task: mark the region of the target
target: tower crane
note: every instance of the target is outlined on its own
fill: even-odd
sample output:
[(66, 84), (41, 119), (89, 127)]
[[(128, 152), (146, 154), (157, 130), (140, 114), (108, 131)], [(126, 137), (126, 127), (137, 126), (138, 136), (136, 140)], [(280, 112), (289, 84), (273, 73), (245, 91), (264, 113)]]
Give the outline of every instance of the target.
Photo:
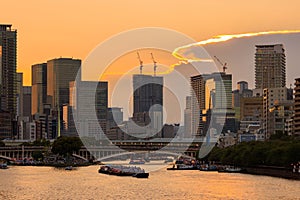
[(156, 76), (156, 71), (157, 67), (156, 63), (157, 63), (154, 58), (153, 54), (151, 52), (151, 57), (154, 64), (154, 76)]
[(226, 73), (227, 65), (226, 61), (224, 64), (220, 61), (218, 57), (214, 56), (215, 59), (220, 63), (223, 68), (223, 72)]
[(139, 52), (137, 52), (138, 59), (140, 64), (140, 74), (142, 74), (143, 62), (140, 57)]

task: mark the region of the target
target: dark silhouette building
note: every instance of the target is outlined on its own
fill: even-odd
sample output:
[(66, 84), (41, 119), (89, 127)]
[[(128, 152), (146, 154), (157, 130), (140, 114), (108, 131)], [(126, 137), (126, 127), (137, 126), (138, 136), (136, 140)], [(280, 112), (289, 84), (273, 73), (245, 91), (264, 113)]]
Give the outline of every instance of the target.
[[(143, 125), (148, 125), (149, 123), (153, 124), (151, 128), (159, 130), (162, 128), (163, 120), (163, 108), (162, 110), (163, 102), (163, 77), (154, 76), (148, 75), (138, 74), (133, 76), (133, 87), (134, 91), (133, 96), (133, 120), (137, 123)], [(151, 118), (154, 120), (151, 123)]]
[(16, 52), (17, 44), (17, 31), (11, 28), (12, 25), (8, 25), (2, 24), (0, 27), (0, 77), (0, 96), (1, 100), (0, 102), (2, 110), (10, 112), (14, 116), (17, 111), (17, 94), (16, 90), (17, 76), (16, 68), (17, 58)]

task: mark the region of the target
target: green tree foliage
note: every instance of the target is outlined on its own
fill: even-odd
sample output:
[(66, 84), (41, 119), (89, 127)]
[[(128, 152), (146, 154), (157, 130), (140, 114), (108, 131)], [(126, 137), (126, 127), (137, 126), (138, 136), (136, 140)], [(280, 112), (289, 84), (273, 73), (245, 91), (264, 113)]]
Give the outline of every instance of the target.
[(72, 154), (74, 152), (78, 151), (82, 146), (83, 145), (80, 139), (81, 138), (75, 137), (58, 137), (54, 142), (51, 149), (52, 153), (57, 154), (64, 156)]
[(50, 141), (45, 139), (41, 139), (43, 140), (37, 140), (32, 143), (33, 146), (50, 146)]
[(32, 153), (32, 158), (37, 161), (43, 160), (44, 156), (42, 152), (40, 151), (36, 151)]
[(5, 147), (5, 143), (1, 140), (0, 141), (0, 147)]
[(214, 148), (208, 156), (208, 161), (216, 161), (225, 164), (237, 165), (242, 166), (255, 166), (259, 165), (278, 166), (290, 166), (291, 163), (295, 163), (300, 161), (300, 141), (295, 139), (287, 139), (285, 136), (285, 140), (272, 140), (264, 142), (247, 142), (236, 145), (222, 149), (217, 147)]

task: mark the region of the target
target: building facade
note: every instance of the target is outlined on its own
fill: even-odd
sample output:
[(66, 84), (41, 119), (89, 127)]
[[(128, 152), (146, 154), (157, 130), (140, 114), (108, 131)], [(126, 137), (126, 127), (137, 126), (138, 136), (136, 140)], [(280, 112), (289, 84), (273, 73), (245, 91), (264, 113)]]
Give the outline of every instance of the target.
[(286, 63), (285, 52), (284, 48), (282, 44), (275, 44), (273, 45), (256, 45), (255, 62), (255, 87), (259, 89), (270, 88), (276, 88), (285, 87), (286, 85)]
[(265, 88), (263, 91), (263, 109), (262, 124), (266, 135), (266, 139), (269, 139), (272, 134), (280, 133), (280, 132), (284, 133), (284, 128), (286, 120), (290, 119), (292, 116), (292, 110), (293, 110), (291, 101), (288, 97), (288, 89), (285, 87), (282, 87), (278, 88)]
[(9, 111), (14, 117), (17, 112), (17, 84), (16, 86), (17, 80), (17, 71), (16, 73), (17, 65), (17, 31), (12, 29), (12, 25), (6, 25), (2, 24), (0, 27), (0, 79), (0, 103), (1, 109), (5, 111)]
[(42, 113), (43, 111), (43, 107), (47, 102), (47, 63), (40, 63), (42, 64), (38, 64), (32, 65), (31, 69), (32, 79), (32, 106), (31, 104), (32, 111), (31, 111), (33, 115), (37, 113)]
[(158, 131), (162, 129), (163, 123), (163, 77), (147, 75), (137, 74), (133, 76), (133, 119), (136, 123), (142, 125), (140, 126), (145, 126), (151, 123), (151, 129)]
[[(80, 134), (86, 134), (86, 136), (99, 136), (102, 130), (105, 135), (106, 131), (108, 106), (108, 82), (100, 81), (102, 82), (92, 81), (74, 81), (70, 83), (70, 97), (69, 104), (65, 106), (66, 113), (65, 118), (69, 120), (63, 123), (67, 124), (68, 131), (74, 133), (78, 133), (77, 129), (79, 129)], [(96, 116), (90, 115), (95, 111)]]
[(54, 59), (47, 61), (47, 97), (48, 103), (50, 103), (51, 104), (53, 109), (57, 109), (65, 104), (69, 104), (69, 83), (76, 80), (76, 75), (81, 73), (81, 60), (77, 59), (67, 58), (57, 58), (59, 59)]
[(295, 79), (294, 96), (294, 112), (295, 110), (294, 117), (294, 131), (293, 131), (295, 135), (300, 135), (300, 78), (296, 78), (298, 79)]
[(193, 76), (190, 78), (191, 88), (191, 135), (194, 136), (198, 136), (203, 135), (203, 126), (204, 128), (203, 119), (203, 111), (204, 111), (206, 107), (205, 100), (205, 75), (196, 75), (198, 76)]

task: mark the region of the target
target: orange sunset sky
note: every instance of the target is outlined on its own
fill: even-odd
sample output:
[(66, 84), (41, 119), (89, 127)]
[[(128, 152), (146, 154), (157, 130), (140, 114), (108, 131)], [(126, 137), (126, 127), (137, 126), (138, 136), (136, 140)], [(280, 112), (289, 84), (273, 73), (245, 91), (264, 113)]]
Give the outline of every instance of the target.
[[(31, 85), (30, 70), (31, 65), (38, 63), (45, 62), (50, 59), (61, 57), (70, 57), (84, 59), (98, 44), (111, 36), (130, 29), (145, 27), (160, 27), (172, 29), (185, 34), (197, 41), (204, 40), (220, 34), (230, 34), (276, 30), (300, 30), (300, 14), (299, 9), (300, 5), (299, 1), (295, 0), (279, 1), (281, 0), (267, 0), (263, 1), (255, 0), (250, 1), (228, 0), (212, 0), (208, 1), (198, 0), (179, 1), (173, 0), (153, 0), (149, 1), (141, 0), (113, 0), (109, 1), (97, 0), (82, 1), (76, 0), (54, 0), (48, 1), (31, 0), (23, 1), (11, 0), (2, 2), (0, 15), (1, 23), (13, 24), (13, 28), (18, 30), (18, 71), (24, 73), (24, 85)], [(146, 58), (150, 62), (150, 58)]]

